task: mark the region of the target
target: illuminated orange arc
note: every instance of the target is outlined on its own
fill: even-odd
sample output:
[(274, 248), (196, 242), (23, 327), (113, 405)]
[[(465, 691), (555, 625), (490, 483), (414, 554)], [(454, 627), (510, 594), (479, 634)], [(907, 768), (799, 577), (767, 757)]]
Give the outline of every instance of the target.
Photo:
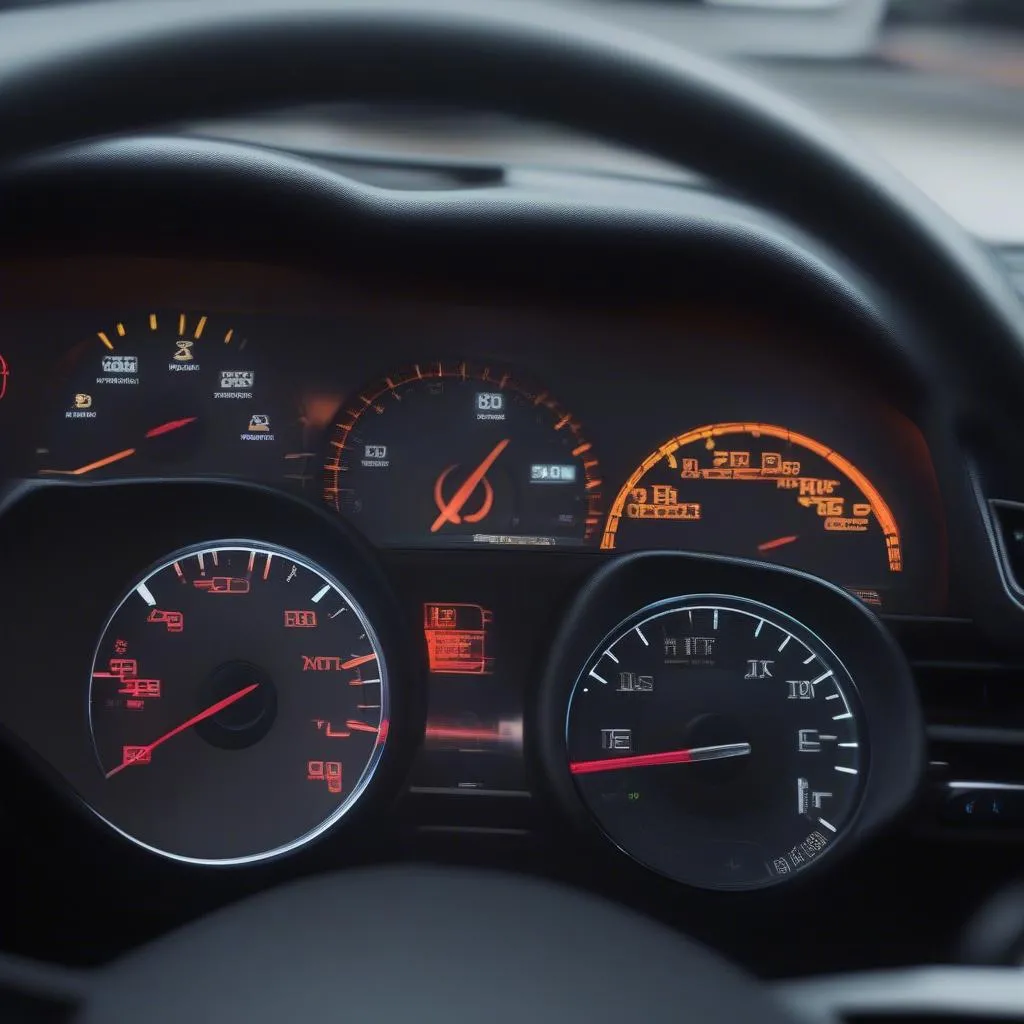
[(601, 544), (601, 549), (614, 549), (617, 531), (629, 494), (649, 471), (664, 459), (672, 457), (679, 449), (699, 441), (707, 441), (723, 435), (744, 434), (774, 437), (804, 448), (818, 455), (849, 479), (860, 491), (868, 502), (886, 538), (889, 566), (892, 571), (899, 571), (901, 567), (899, 528), (890, 508), (870, 480), (848, 460), (824, 444), (810, 437), (783, 427), (761, 423), (730, 422), (699, 427), (669, 440), (649, 455), (626, 481), (618, 493), (609, 511)]

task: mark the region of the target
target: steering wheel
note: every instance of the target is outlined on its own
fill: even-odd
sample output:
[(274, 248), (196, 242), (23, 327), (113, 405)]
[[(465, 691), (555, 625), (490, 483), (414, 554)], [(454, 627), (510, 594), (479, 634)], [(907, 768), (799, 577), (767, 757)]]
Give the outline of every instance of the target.
[[(1015, 295), (978, 245), (916, 191), (796, 105), (703, 59), (581, 19), (522, 6), (501, 10), (449, 3), (292, 3), (287, 0), (178, 0), (174, 2), (96, 3), (7, 14), (0, 42), (0, 160), (10, 162), (47, 148), (172, 120), (301, 101), (335, 100), (440, 102), (541, 118), (629, 145), (706, 174), (814, 233), (871, 275), (942, 345), (954, 346), (963, 326), (1006, 392), (986, 400), (1014, 402), (1024, 386), (1024, 324)], [(82, 1019), (167, 1021), (244, 1019), (250, 1022), (323, 1019), (566, 1020), (786, 1020), (787, 1016), (756, 983), (675, 933), (582, 893), (519, 877), (404, 866), (323, 877), (269, 892), (206, 918), (98, 972), (89, 986)]]

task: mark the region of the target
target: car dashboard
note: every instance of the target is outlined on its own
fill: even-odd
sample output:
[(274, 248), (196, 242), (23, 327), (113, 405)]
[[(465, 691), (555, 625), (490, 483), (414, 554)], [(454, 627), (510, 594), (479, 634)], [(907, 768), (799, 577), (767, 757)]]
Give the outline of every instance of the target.
[[(429, 217), (407, 238), (387, 221), (385, 191), (299, 160), (316, 187), (292, 189), (275, 156), (203, 140), (168, 139), (108, 141), (15, 172), (8, 184), (20, 201), (0, 271), (0, 546), (5, 678), (0, 707), (12, 777), (8, 854), (26, 873), (25, 908), (44, 882), (87, 905), (58, 951), (44, 914), (16, 950), (79, 962), (78, 936), (95, 913), (110, 915), (87, 958), (99, 961), (198, 912), (296, 873), (415, 857), (528, 870), (602, 891), (701, 936), (766, 975), (938, 958), (986, 879), (952, 897), (944, 931), (896, 930), (884, 950), (866, 939), (870, 919), (898, 897), (924, 900), (970, 842), (1011, 871), (1024, 814), (977, 803), (1024, 782), (1003, 727), (1015, 722), (1014, 494), (986, 422), (965, 442), (944, 419), (956, 384), (844, 260), (713, 190), (656, 188), (633, 201), (659, 228), (569, 225), (549, 237), (529, 223), (453, 233), (449, 247), (431, 247)], [(788, 716), (784, 802), (804, 830), (710, 840), (691, 861), (661, 857), (692, 839), (657, 831), (666, 814), (714, 818), (732, 802), (729, 777), (682, 811), (658, 785), (604, 784), (633, 758), (644, 773), (657, 720), (635, 711), (666, 671), (717, 670), (727, 648), (752, 688), (777, 676)], [(817, 880), (791, 881), (858, 822), (859, 776), (898, 745), (868, 693), (908, 661), (929, 728), (928, 777), (908, 817)], [(729, 732), (730, 708), (691, 747), (731, 768), (750, 752)], [(622, 613), (578, 627), (594, 649), (573, 649), (567, 623), (592, 596)], [(790, 605), (776, 608), (745, 574), (775, 568), (794, 588)], [(141, 922), (127, 896), (103, 897), (116, 885), (164, 895)], [(792, 945), (767, 951), (755, 932), (772, 920), (791, 927)], [(558, 780), (551, 729), (569, 746), (572, 797)], [(651, 557), (666, 567), (659, 587), (635, 584), (628, 573)], [(838, 639), (814, 626), (817, 602), (845, 625)], [(876, 622), (901, 645), (898, 657), (863, 631)], [(804, 766), (824, 750), (837, 754), (825, 777)], [(588, 707), (592, 684), (626, 703)], [(839, 907), (821, 942), (823, 896)], [(642, 852), (635, 820), (662, 844)], [(354, 211), (359, 230), (340, 230), (331, 219)], [(723, 906), (752, 928), (722, 928)], [(607, 260), (613, 238), (635, 251)]]

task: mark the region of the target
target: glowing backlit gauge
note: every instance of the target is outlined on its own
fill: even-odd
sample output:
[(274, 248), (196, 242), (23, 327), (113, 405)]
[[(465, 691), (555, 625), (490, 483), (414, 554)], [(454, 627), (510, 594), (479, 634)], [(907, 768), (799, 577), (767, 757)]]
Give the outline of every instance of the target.
[(832, 650), (804, 625), (779, 610), (748, 599), (719, 595), (684, 597), (648, 606), (617, 626), (592, 654), (573, 689), (566, 719), (566, 753), (576, 790), (607, 835), (624, 851), (655, 870), (683, 882), (710, 889), (752, 889), (783, 882), (817, 863), (843, 836), (858, 809), (867, 765), (867, 739), (854, 681)]
[(602, 521), (600, 472), (597, 459), (578, 422), (542, 389), (526, 386), (504, 370), (461, 362), (432, 362), (387, 377), (357, 394), (339, 411), (325, 464), (325, 500), (378, 543), (397, 545), (579, 545), (596, 538)]
[(45, 445), (39, 449), (39, 475), (64, 480), (179, 474), (223, 474), (258, 480), (278, 473), (288, 453), (287, 438), (299, 430), (297, 418), (282, 402), (265, 349), (261, 354), (234, 320), (220, 314), (160, 310), (123, 317), (99, 329), (91, 328), (68, 354), (54, 380), (50, 419), (44, 431)]
[(770, 424), (734, 422), (699, 427), (669, 440), (646, 458), (620, 489), (606, 520), (601, 547), (610, 550), (667, 547), (775, 560), (811, 571), (849, 587), (870, 604), (882, 604), (885, 589), (904, 566), (901, 536), (897, 521), (878, 489), (856, 466), (826, 444), (798, 432)]
[(317, 565), (286, 549), (226, 543), (187, 549), (169, 557), (138, 581), (117, 606), (96, 648), (90, 687), (90, 723), (99, 769), (106, 781), (102, 815), (115, 829), (146, 848), (172, 858), (202, 863), (246, 863), (291, 851), (324, 832), (351, 809), (370, 783), (385, 747), (389, 717), (388, 669), (373, 627), (352, 595)]

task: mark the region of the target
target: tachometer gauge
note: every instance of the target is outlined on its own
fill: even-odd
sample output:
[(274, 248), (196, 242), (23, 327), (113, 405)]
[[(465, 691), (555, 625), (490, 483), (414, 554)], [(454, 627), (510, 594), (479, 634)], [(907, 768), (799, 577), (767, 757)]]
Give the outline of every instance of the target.
[(579, 423), (544, 390), (523, 385), (505, 370), (465, 363), (432, 362), (413, 366), (362, 390), (338, 414), (325, 467), (325, 500), (377, 542), (395, 545), (579, 545), (596, 537), (601, 521), (601, 480), (597, 458)]
[(92, 329), (69, 354), (54, 381), (54, 406), (44, 445), (38, 449), (40, 476), (66, 480), (178, 474), (226, 475), (258, 479), (281, 475), (293, 430), (298, 431), (298, 418), (283, 403), (265, 352), (261, 354), (232, 320), (216, 314), (157, 311), (120, 318), (99, 330)]
[(788, 878), (820, 860), (840, 837), (858, 808), (867, 756), (859, 703), (852, 679), (834, 653), (804, 625), (772, 607), (738, 597), (692, 596), (650, 605), (614, 629), (586, 664), (571, 695), (565, 727), (569, 768), (580, 796), (609, 838), (636, 859), (663, 874), (695, 886), (716, 889), (756, 889)]
[(722, 553), (779, 562), (808, 570), (842, 584), (870, 604), (883, 605), (885, 590), (904, 568), (901, 532), (889, 505), (867, 476), (829, 445), (785, 427), (753, 422), (730, 422), (700, 427), (668, 440), (646, 458), (622, 486), (609, 510), (600, 547), (610, 551), (660, 547)]
[(351, 809), (369, 784), (384, 750), (389, 724), (389, 687), (384, 654), (373, 627), (355, 598), (321, 568), (290, 550), (228, 543), (188, 549), (169, 557), (134, 584), (116, 608), (99, 641), (92, 670), (89, 715), (98, 768), (104, 778), (103, 815), (112, 826), (141, 845), (172, 858), (203, 863), (245, 863), (284, 853), (321, 834)]

